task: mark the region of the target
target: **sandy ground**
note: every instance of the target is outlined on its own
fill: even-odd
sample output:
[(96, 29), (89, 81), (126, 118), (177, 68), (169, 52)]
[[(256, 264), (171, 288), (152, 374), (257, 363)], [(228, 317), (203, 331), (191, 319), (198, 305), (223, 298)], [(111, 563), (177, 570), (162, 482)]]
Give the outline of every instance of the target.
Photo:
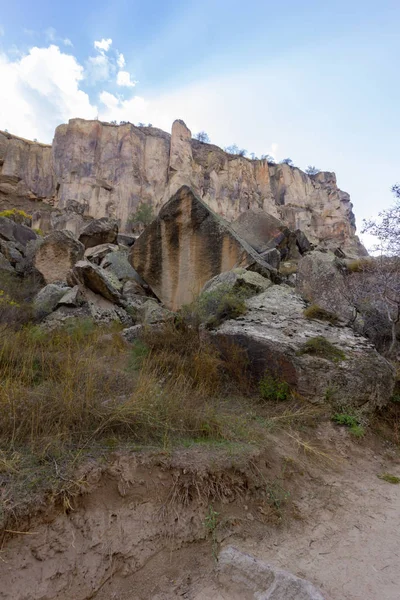
[[(352, 442), (347, 432), (329, 426), (318, 433), (341, 461), (338, 467), (331, 468), (322, 462), (311, 468), (311, 481), (304, 486), (304, 493), (296, 500), (303, 519), (292, 520), (280, 528), (263, 527), (255, 521), (239, 535), (230, 537), (223, 542), (309, 580), (321, 590), (327, 600), (400, 600), (400, 485), (394, 485), (381, 480), (378, 475), (385, 472), (400, 476), (400, 465), (393, 452), (381, 445), (378, 450), (365, 444), (357, 445)], [(133, 576), (112, 581), (96, 596), (96, 600), (170, 600), (177, 597), (192, 600), (228, 600), (215, 579), (215, 564), (209, 543), (192, 545), (172, 553), (163, 552), (156, 556), (140, 571)]]

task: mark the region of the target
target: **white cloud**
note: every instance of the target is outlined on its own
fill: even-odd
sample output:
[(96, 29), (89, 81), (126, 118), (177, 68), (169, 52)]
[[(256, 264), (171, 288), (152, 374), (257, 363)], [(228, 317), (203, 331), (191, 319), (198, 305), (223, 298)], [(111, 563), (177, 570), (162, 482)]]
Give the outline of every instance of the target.
[(45, 35), (48, 41), (53, 42), (57, 41), (56, 40), (56, 32), (55, 28), (51, 27), (50, 27), (45, 30)]
[(89, 57), (86, 63), (85, 76), (91, 84), (96, 84), (97, 82), (109, 80), (111, 72), (115, 70), (109, 59), (105, 54), (100, 54), (94, 57)]
[(62, 53), (57, 46), (52, 45), (47, 48), (33, 47), (28, 54), (11, 61), (4, 54), (0, 54), (0, 80), (2, 84), (0, 88), (0, 111), (1, 119), (0, 128), (7, 129), (11, 132), (31, 139), (36, 138), (44, 142), (51, 142), (55, 127), (73, 117), (94, 118), (97, 113), (97, 107), (92, 105), (87, 94), (78, 88), (83, 76), (83, 68), (73, 56)]
[(112, 40), (111, 38), (105, 39), (104, 38), (99, 41), (95, 41), (94, 44), (94, 48), (98, 50), (100, 52), (108, 52), (112, 44)]
[(123, 69), (126, 63), (124, 56), (122, 53), (118, 53), (117, 62), (119, 68), (122, 69)]
[(73, 47), (73, 43), (72, 42), (69, 38), (65, 38), (63, 41), (63, 44), (66, 46)]
[(125, 71), (119, 71), (117, 75), (117, 84), (118, 86), (129, 87), (133, 87), (135, 86), (137, 82), (133, 80), (131, 80), (129, 72)]

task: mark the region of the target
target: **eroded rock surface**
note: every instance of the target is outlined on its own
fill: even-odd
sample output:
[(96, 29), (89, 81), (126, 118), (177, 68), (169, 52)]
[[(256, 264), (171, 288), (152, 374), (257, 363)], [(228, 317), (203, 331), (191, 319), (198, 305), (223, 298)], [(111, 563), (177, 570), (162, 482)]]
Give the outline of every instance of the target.
[[(355, 221), (349, 195), (337, 188), (335, 173), (323, 172), (310, 176), (298, 169), (285, 164), (273, 165), (264, 160), (252, 160), (224, 152), (221, 148), (192, 139), (190, 131), (182, 121), (174, 121), (171, 135), (152, 127), (136, 127), (129, 123), (118, 125), (72, 118), (68, 124), (60, 125), (56, 130), (52, 147), (35, 143), (0, 132), (0, 193), (45, 200), (58, 210), (58, 219), (61, 223), (60, 210), (66, 212), (65, 225), (77, 234), (82, 225), (84, 215), (95, 218), (110, 217), (118, 220), (122, 231), (130, 231), (130, 220), (141, 203), (149, 204), (156, 213), (182, 185), (190, 185), (212, 210), (229, 221), (234, 221), (247, 210), (261, 210), (281, 220), (291, 230), (301, 229), (311, 242), (339, 246), (354, 254), (366, 253), (355, 235)], [(38, 219), (34, 222), (45, 231), (54, 226), (48, 213), (43, 212), (43, 223)]]
[(35, 267), (43, 276), (47, 284), (62, 281), (66, 281), (67, 274), (74, 265), (84, 257), (84, 247), (82, 243), (78, 241), (70, 231), (65, 230), (63, 231), (55, 231), (46, 236), (41, 242), (36, 250), (33, 262)]
[(262, 260), (254, 250), (238, 237), (232, 229), (212, 212), (187, 186), (183, 186), (162, 208), (156, 220), (148, 226), (131, 249), (130, 260), (134, 268), (150, 287), (156, 296), (171, 310), (175, 310), (192, 301), (198, 294), (206, 282), (216, 275), (236, 267), (251, 267), (268, 277), (274, 276), (274, 269)]
[[(337, 327), (325, 322), (306, 319), (303, 313), (306, 304), (292, 289), (284, 285), (274, 285), (265, 292), (247, 301), (248, 313), (234, 320), (224, 322), (213, 335), (217, 337), (226, 338), (246, 348), (250, 361), (250, 368), (257, 377), (262, 377), (266, 372), (287, 382), (305, 398), (313, 402), (335, 401), (349, 407), (360, 408), (365, 411), (370, 411), (387, 403), (391, 397), (394, 385), (394, 372), (392, 367), (364, 337), (356, 334), (348, 327)], [(336, 355), (322, 354), (317, 349), (322, 337), (324, 343), (335, 350)]]

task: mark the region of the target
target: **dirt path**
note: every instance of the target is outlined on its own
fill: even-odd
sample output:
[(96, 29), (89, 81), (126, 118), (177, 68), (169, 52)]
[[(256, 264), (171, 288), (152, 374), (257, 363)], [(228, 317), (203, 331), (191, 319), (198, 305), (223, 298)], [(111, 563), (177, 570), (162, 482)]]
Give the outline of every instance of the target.
[(301, 508), (306, 520), (300, 525), (291, 524), (286, 531), (275, 531), (257, 542), (247, 539), (240, 543), (241, 549), (312, 581), (324, 592), (328, 600), (400, 600), (400, 485), (394, 485), (378, 479), (377, 475), (387, 471), (400, 477), (400, 464), (388, 453), (384, 456), (375, 454), (372, 449), (350, 445), (343, 439), (342, 443), (332, 439), (345, 461), (342, 468), (337, 472), (326, 471), (322, 476), (321, 484), (325, 489), (324, 500), (315, 496), (315, 487), (305, 493), (301, 501)]

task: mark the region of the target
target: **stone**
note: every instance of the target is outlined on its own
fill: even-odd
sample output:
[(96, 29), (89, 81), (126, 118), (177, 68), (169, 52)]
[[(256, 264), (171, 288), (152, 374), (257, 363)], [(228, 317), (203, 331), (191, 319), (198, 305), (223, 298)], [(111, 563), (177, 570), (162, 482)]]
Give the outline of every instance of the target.
[(23, 250), (22, 246), (18, 243), (16, 243), (9, 241), (0, 240), (0, 251), (14, 267), (23, 260), (23, 255), (21, 250)]
[(122, 296), (126, 299), (133, 297), (141, 296), (145, 298), (147, 294), (146, 295), (146, 291), (136, 280), (132, 279), (125, 282), (122, 289)]
[(205, 284), (201, 292), (202, 293), (215, 291), (222, 285), (227, 291), (238, 292), (244, 292), (247, 297), (258, 294), (266, 290), (273, 284), (270, 280), (263, 277), (259, 273), (248, 271), (243, 268), (238, 268), (219, 274)]
[(254, 250), (261, 254), (274, 248), (278, 249), (283, 260), (291, 258), (298, 258), (300, 255), (296, 240), (296, 234), (288, 229), (280, 220), (261, 209), (254, 209), (243, 212), (236, 221), (232, 223), (232, 227), (240, 237), (246, 241)]
[(19, 223), (17, 223), (12, 220), (5, 217), (0, 217), (0, 238), (8, 242), (18, 243), (23, 247), (25, 247), (29, 241), (37, 239), (37, 235), (31, 228)]
[(281, 255), (278, 249), (274, 248), (268, 250), (266, 250), (260, 254), (261, 258), (270, 265), (277, 270), (279, 270), (280, 265), (281, 261)]
[(46, 231), (56, 226), (46, 224), (54, 211), (57, 227), (69, 228), (77, 234), (82, 225), (82, 215), (94, 218), (107, 217), (118, 220), (121, 232), (130, 232), (131, 218), (141, 203), (150, 204), (155, 214), (182, 185), (189, 185), (212, 210), (230, 222), (237, 220), (240, 214), (249, 210), (260, 209), (282, 221), (292, 231), (300, 228), (311, 243), (339, 247), (349, 256), (366, 255), (365, 251), (355, 234), (355, 221), (349, 195), (338, 188), (335, 173), (323, 172), (310, 176), (295, 167), (284, 164), (273, 165), (264, 160), (250, 160), (244, 157), (229, 154), (211, 144), (204, 144), (191, 138), (190, 131), (182, 121), (175, 121), (170, 134), (152, 127), (137, 127), (129, 123), (118, 126), (96, 120), (86, 120), (77, 118), (57, 127), (52, 147), (24, 140), (5, 132), (0, 132), (0, 190), (11, 198), (21, 194), (24, 198), (37, 200), (46, 199), (45, 210), (38, 211), (38, 202), (32, 203), (31, 215), (35, 210), (41, 213), (34, 226)]
[(52, 232), (45, 237), (37, 248), (33, 260), (33, 265), (42, 275), (46, 283), (52, 283), (62, 281), (66, 281), (67, 274), (74, 265), (84, 257), (84, 245), (76, 239), (72, 233), (67, 231), (56, 231)]
[(157, 218), (150, 224), (132, 247), (129, 255), (131, 264), (149, 286), (157, 298), (170, 310), (177, 310), (183, 305), (191, 302), (198, 294), (206, 282), (216, 275), (236, 267), (247, 267), (271, 278), (276, 275), (275, 270), (262, 260), (258, 255), (247, 243), (240, 239), (234, 231), (211, 211), (187, 186), (183, 186), (162, 208)]
[(174, 317), (174, 313), (164, 308), (158, 303), (153, 299), (149, 299), (144, 303), (138, 307), (138, 315), (142, 323), (148, 325), (163, 323), (172, 320)]
[(83, 305), (79, 307), (71, 306), (60, 306), (45, 318), (41, 323), (41, 327), (42, 327), (48, 330), (53, 330), (63, 326), (71, 320), (75, 323), (78, 318), (83, 320), (92, 318), (88, 305)]
[[(249, 366), (254, 376), (259, 379), (267, 372), (286, 382), (302, 397), (314, 403), (321, 403), (330, 400), (352, 409), (370, 412), (387, 404), (392, 394), (394, 383), (394, 371), (389, 362), (379, 354), (367, 339), (345, 326), (334, 326), (326, 322), (307, 319), (304, 315), (306, 304), (293, 289), (285, 285), (274, 285), (265, 292), (246, 301), (248, 312), (237, 319), (226, 321), (215, 331), (210, 334), (218, 345), (220, 339), (236, 343), (246, 349), (249, 359)], [(337, 353), (333, 357), (324, 353), (314, 353), (315, 345), (321, 339)]]
[(313, 584), (306, 580), (299, 578), (288, 572), (241, 552), (234, 547), (228, 546), (221, 551), (218, 558), (218, 576), (219, 582), (223, 589), (223, 597), (240, 600), (260, 599), (265, 600), (324, 600), (323, 595)]
[(97, 246), (91, 247), (85, 250), (84, 258), (97, 265), (100, 265), (102, 260), (106, 255), (119, 250), (119, 245), (106, 243), (107, 244), (101, 244)]
[(135, 242), (138, 237), (138, 235), (125, 233), (118, 233), (117, 240), (118, 244), (124, 246), (131, 247)]
[(95, 293), (91, 290), (86, 289), (84, 292), (86, 301), (92, 318), (97, 323), (102, 324), (107, 324), (116, 321), (121, 322), (125, 327), (129, 327), (133, 325), (133, 319), (123, 308), (114, 304), (103, 296)]
[(42, 318), (51, 313), (57, 306), (62, 297), (68, 292), (70, 291), (70, 288), (57, 284), (49, 284), (40, 290), (34, 299), (34, 310), (37, 317)]
[(83, 230), (78, 239), (82, 242), (86, 249), (108, 243), (113, 244), (117, 244), (118, 226), (117, 221), (103, 216), (102, 218), (91, 221)]
[(138, 339), (139, 339), (141, 334), (143, 330), (143, 325), (139, 324), (126, 328), (122, 331), (122, 335), (123, 339), (129, 343), (133, 343)]
[(112, 274), (121, 281), (126, 281), (131, 279), (135, 280), (142, 281), (140, 277), (136, 271), (128, 261), (128, 255), (126, 252), (119, 250), (121, 251), (108, 253), (104, 258), (101, 263), (101, 267), (108, 272)]
[(13, 273), (15, 272), (11, 264), (7, 259), (1, 252), (0, 254), (0, 271), (6, 272)]
[(338, 261), (334, 254), (330, 252), (320, 252), (317, 250), (303, 257), (299, 262), (297, 266), (296, 289), (309, 303), (315, 304), (328, 311), (336, 314), (346, 322), (350, 322), (354, 316), (354, 312), (346, 297), (346, 283), (343, 274), (338, 265)]
[(70, 285), (82, 284), (90, 290), (106, 299), (112, 303), (119, 303), (121, 299), (122, 284), (114, 277), (101, 268), (93, 264), (86, 260), (83, 260), (76, 263), (72, 270), (68, 274), (67, 280)]
[(68, 291), (62, 296), (58, 302), (57, 307), (61, 306), (78, 307), (83, 305), (86, 301), (85, 297), (84, 292), (78, 284), (72, 288), (68, 288)]

